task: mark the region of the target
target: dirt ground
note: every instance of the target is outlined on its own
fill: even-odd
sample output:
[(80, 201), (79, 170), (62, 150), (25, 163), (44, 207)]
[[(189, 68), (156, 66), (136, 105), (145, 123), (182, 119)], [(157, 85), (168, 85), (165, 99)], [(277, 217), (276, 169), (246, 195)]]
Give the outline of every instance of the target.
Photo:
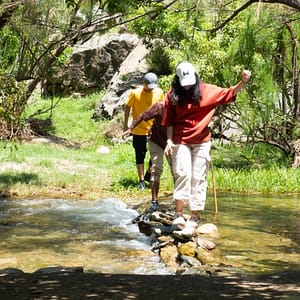
[(0, 299), (7, 300), (21, 299), (32, 300), (55, 299), (65, 300), (100, 299), (110, 300), (119, 299), (149, 299), (153, 300), (158, 299), (165, 299), (169, 300), (176, 299), (201, 299), (208, 300), (231, 299), (288, 299), (293, 300), (300, 299), (300, 288), (299, 281), (300, 275), (300, 271), (285, 272), (258, 278), (228, 277), (206, 277), (198, 275), (140, 275), (114, 274), (67, 272), (54, 273), (45, 275), (35, 274), (2, 274), (0, 277)]

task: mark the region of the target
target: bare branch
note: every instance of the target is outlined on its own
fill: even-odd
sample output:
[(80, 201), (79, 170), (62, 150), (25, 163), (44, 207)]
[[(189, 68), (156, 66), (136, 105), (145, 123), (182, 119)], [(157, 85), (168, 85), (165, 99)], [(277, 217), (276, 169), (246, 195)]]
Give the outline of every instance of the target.
[(228, 23), (232, 20), (240, 13), (253, 4), (258, 2), (269, 3), (273, 4), (276, 3), (285, 5), (295, 9), (298, 11), (300, 11), (300, 2), (296, 0), (251, 0), (247, 2), (239, 8), (233, 12), (233, 14), (222, 22), (221, 24), (214, 28), (209, 31), (212, 33), (214, 33), (221, 29)]

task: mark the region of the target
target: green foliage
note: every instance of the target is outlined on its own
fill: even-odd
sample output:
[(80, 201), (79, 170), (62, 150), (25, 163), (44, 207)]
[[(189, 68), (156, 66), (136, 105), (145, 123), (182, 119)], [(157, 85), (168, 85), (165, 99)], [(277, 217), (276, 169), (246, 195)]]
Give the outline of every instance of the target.
[[(209, 13), (208, 4), (204, 1), (177, 1), (170, 11), (166, 11), (153, 19), (148, 17), (139, 19), (130, 24), (128, 27), (142, 37), (145, 44), (151, 51), (149, 61), (152, 68), (157, 69), (157, 65), (159, 54), (162, 58), (161, 65), (161, 70), (167, 66), (167, 69), (162, 74), (170, 74), (170, 71), (175, 69), (176, 65), (183, 60), (187, 60), (195, 64), (202, 79), (208, 82), (224, 83), (220, 70), (226, 61), (227, 51), (234, 37), (225, 36), (222, 32), (211, 36), (207, 29), (211, 26), (214, 15)], [(235, 30), (231, 30), (232, 35)], [(238, 34), (237, 29), (234, 34)]]
[[(250, 9), (247, 14), (247, 23), (244, 24), (244, 28), (233, 43), (230, 49), (230, 55), (231, 61), (238, 62), (244, 67), (252, 69), (253, 75), (251, 81), (246, 87), (247, 95), (242, 94), (239, 98), (238, 103), (240, 108), (239, 113), (239, 126), (250, 141), (263, 141), (280, 149), (288, 156), (292, 153), (292, 141), (296, 138), (299, 131), (298, 123), (294, 117), (295, 105), (298, 99), (292, 99), (291, 94), (292, 94), (291, 79), (288, 74), (292, 73), (293, 66), (291, 64), (292, 58), (287, 58), (291, 49), (290, 44), (285, 37), (287, 31), (284, 24), (280, 19), (275, 19), (270, 10), (264, 10), (262, 15), (254, 20), (253, 14)], [(273, 27), (272, 31), (265, 29)], [(296, 25), (294, 30), (299, 31)]]
[(4, 29), (0, 31), (0, 54), (1, 68), (0, 66), (1, 73), (9, 73), (15, 61), (15, 57), (17, 56), (18, 46), (19, 44), (18, 37), (15, 32), (12, 31), (8, 28), (4, 28)]
[(2, 74), (0, 74), (0, 84), (1, 88), (0, 97), (0, 121), (1, 135), (1, 139), (6, 139), (11, 137), (15, 132), (16, 135), (21, 134), (20, 130), (22, 119), (22, 114), (26, 105), (25, 88), (24, 84), (18, 83), (12, 78)]
[[(29, 83), (47, 79), (57, 72), (57, 66), (61, 66), (68, 60), (73, 44), (90, 38), (94, 32), (105, 32), (119, 24), (124, 24), (129, 20), (135, 20), (128, 25), (129, 29), (137, 33), (151, 51), (147, 59), (153, 70), (160, 74), (160, 83), (165, 92), (169, 88), (176, 65), (183, 60), (188, 60), (194, 64), (202, 80), (222, 86), (230, 86), (240, 79), (240, 72), (245, 68), (252, 70), (253, 76), (246, 89), (240, 94), (236, 103), (225, 110), (220, 109), (220, 120), (227, 120), (237, 126), (247, 141), (268, 143), (282, 150), (288, 157), (291, 153), (292, 140), (299, 136), (300, 127), (297, 118), (299, 111), (296, 84), (299, 76), (296, 65), (291, 62), (297, 61), (299, 54), (294, 52), (298, 42), (296, 38), (300, 33), (300, 26), (290, 9), (286, 6), (275, 4), (257, 6), (253, 5), (240, 12), (221, 29), (213, 30), (242, 5), (241, 1), (230, 1), (226, 3), (219, 1), (189, 0), (177, 0), (165, 9), (166, 2), (150, 0), (145, 1), (133, 0), (115, 1), (109, 0), (99, 1), (93, 0), (77, 1), (69, 0), (65, 1), (51, 0), (48, 1), (26, 1), (21, 3), (0, 33), (0, 57), (3, 63), (2, 68), (19, 81), (35, 79)], [(27, 98), (35, 86), (28, 86)]]
[(222, 168), (240, 170), (248, 170), (254, 168), (260, 169), (263, 168), (270, 168), (275, 165), (282, 167), (289, 166), (291, 162), (281, 151), (269, 145), (261, 143), (256, 144), (236, 143), (221, 145), (215, 142), (212, 151), (212, 156), (214, 164), (217, 168)]
[(173, 73), (170, 64), (171, 66), (171, 62), (168, 54), (167, 49), (164, 49), (164, 44), (163, 46), (161, 42), (156, 42), (153, 47), (152, 51), (148, 54), (146, 55), (146, 59), (147, 63), (151, 66), (151, 70), (156, 73), (159, 74), (164, 74), (164, 75)]

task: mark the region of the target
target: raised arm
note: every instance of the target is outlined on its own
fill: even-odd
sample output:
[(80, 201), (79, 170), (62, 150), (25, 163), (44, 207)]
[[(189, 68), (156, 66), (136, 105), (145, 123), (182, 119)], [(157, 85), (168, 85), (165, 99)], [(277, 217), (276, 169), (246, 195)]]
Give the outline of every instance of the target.
[(233, 91), (233, 96), (236, 96), (247, 83), (249, 80), (251, 76), (251, 71), (247, 70), (243, 70), (242, 73), (242, 77), (241, 81), (240, 81), (234, 86)]

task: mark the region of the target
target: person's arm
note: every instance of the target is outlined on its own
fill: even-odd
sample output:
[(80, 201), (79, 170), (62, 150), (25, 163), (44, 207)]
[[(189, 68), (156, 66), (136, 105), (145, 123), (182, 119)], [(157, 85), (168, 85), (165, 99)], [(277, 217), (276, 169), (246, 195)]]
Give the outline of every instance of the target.
[(126, 131), (128, 128), (128, 121), (131, 108), (130, 106), (126, 105), (125, 107), (124, 118), (124, 122), (123, 131)]
[(166, 155), (172, 154), (172, 149), (174, 145), (172, 138), (173, 136), (173, 126), (167, 126), (167, 143), (166, 147), (164, 151)]
[[(127, 125), (127, 129), (128, 130), (124, 130), (122, 134), (122, 138), (124, 139), (130, 135), (132, 131), (137, 125), (143, 121), (143, 114), (140, 114), (132, 123), (129, 128)], [(125, 129), (125, 127), (123, 128)]]
[(128, 130), (123, 131), (122, 138), (125, 138), (130, 135), (133, 129), (139, 124), (143, 121), (147, 121), (152, 119), (156, 117), (158, 115), (159, 111), (159, 103), (157, 103), (153, 105), (134, 119), (132, 123), (129, 128), (126, 129)]
[(236, 84), (233, 88), (233, 96), (236, 96), (247, 83), (249, 80), (251, 76), (251, 71), (247, 70), (243, 70), (242, 73), (242, 77), (241, 81)]

